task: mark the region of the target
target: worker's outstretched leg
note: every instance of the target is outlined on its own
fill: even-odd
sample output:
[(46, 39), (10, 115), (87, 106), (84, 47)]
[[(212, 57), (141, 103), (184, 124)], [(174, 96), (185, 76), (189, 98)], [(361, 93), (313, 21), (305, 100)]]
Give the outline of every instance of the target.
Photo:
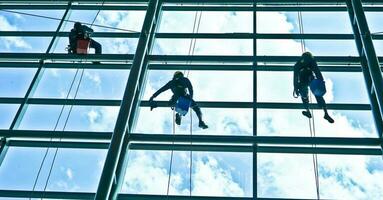
[(325, 119), (330, 123), (334, 123), (334, 121), (330, 116), (328, 113), (326, 103), (323, 97), (317, 96), (314, 97), (316, 98), (318, 105), (322, 108), (323, 108), (325, 114), (324, 115), (324, 119)]
[(192, 102), (191, 106), (192, 108), (195, 112), (198, 118), (199, 122), (199, 127), (203, 129), (209, 128), (208, 127), (202, 119), (202, 113), (200, 109), (196, 103), (195, 103), (193, 99)]

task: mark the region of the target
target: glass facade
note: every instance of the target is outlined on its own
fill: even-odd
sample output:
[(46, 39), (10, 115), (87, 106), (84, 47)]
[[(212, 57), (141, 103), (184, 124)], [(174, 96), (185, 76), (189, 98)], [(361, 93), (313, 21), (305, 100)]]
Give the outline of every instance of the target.
[[(55, 1), (36, 0), (26, 1), (8, 0), (0, 3), (0, 199), (188, 199), (329, 199), (383, 199), (382, 121), (383, 109), (383, 84), (380, 64), (383, 53), (383, 0), (312, 1), (294, 0), (153, 0), (113, 1), (91, 0)], [(332, 125), (323, 118), (323, 111), (317, 106), (314, 96), (310, 95), (311, 120), (302, 115), (303, 106), (300, 98), (293, 98), (293, 66), (305, 50), (312, 52), (324, 77), (327, 91), (324, 97), (329, 113), (336, 120)], [(158, 107), (151, 111), (149, 98), (172, 78), (175, 71), (181, 71), (191, 81), (194, 91), (193, 97), (201, 108), (208, 129), (199, 128), (198, 119), (192, 108), (182, 119), (181, 125), (174, 124), (175, 113), (167, 102), (173, 95), (168, 90), (156, 98)], [(67, 54), (68, 36), (76, 21), (95, 29), (91, 37), (102, 45), (102, 54), (97, 56), (92, 48), (87, 55)]]

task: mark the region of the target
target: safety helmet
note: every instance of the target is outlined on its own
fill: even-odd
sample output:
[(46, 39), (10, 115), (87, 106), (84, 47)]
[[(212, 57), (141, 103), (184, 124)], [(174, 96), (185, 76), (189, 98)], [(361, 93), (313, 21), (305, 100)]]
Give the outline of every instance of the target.
[(302, 58), (305, 60), (308, 60), (313, 59), (313, 54), (312, 56), (311, 52), (307, 52), (309, 51), (305, 52), (302, 54)]
[(174, 74), (173, 79), (178, 79), (184, 77), (183, 73), (180, 71), (176, 71)]
[(75, 22), (74, 27), (76, 30), (80, 30), (82, 25), (80, 22)]

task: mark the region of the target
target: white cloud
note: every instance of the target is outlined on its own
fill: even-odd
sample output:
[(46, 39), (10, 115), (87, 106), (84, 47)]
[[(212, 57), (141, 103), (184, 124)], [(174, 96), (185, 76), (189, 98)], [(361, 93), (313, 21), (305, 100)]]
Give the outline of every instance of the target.
[(91, 109), (86, 113), (89, 124), (87, 128), (93, 131), (109, 131), (113, 130), (114, 127), (116, 122), (116, 116), (117, 118), (119, 108), (118, 107), (114, 107), (108, 106), (110, 107), (95, 107)]
[(66, 170), (66, 174), (69, 180), (72, 180), (73, 178), (73, 172), (71, 168), (67, 168)]
[[(5, 49), (9, 49), (14, 47), (16, 48), (20, 48), (31, 49), (31, 46), (23, 39), (19, 37), (2, 37), (0, 41), (2, 41), (2, 42), (5, 47)], [(18, 31), (18, 28), (15, 26), (11, 25), (7, 19), (3, 16), (0, 15), (0, 31)]]

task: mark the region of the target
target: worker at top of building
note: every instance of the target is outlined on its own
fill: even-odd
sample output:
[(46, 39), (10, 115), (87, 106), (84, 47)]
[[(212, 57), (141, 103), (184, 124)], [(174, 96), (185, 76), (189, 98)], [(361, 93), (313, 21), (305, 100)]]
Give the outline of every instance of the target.
[[(90, 28), (85, 25), (83, 25), (79, 22), (75, 22), (74, 25), (73, 29), (71, 29), (69, 36), (69, 45), (68, 52), (71, 53), (77, 54), (77, 48), (78, 40), (81, 39), (89, 40), (89, 47), (95, 49), (95, 54), (101, 54), (102, 52), (102, 48), (101, 44), (90, 38), (91, 34), (94, 32), (93, 29)], [(96, 62), (94, 63), (98, 63), (100, 62)]]
[[(190, 101), (190, 106), (195, 112), (199, 120), (199, 127), (203, 129), (209, 128), (208, 127), (202, 119), (202, 113), (199, 107), (193, 99), (193, 88), (191, 83), (189, 79), (185, 77), (184, 76), (182, 72), (178, 71), (177, 70), (174, 74), (173, 79), (171, 80), (157, 91), (153, 94), (149, 101), (152, 107), (156, 107), (152, 105), (154, 105), (154, 98), (155, 98), (163, 92), (169, 89), (174, 93), (169, 101), (169, 106), (173, 107), (172, 108), (172, 109), (176, 106), (177, 101), (180, 97), (184, 97)], [(175, 121), (177, 125), (181, 125), (181, 115), (178, 113), (176, 113), (176, 117)]]
[[(314, 79), (318, 79), (323, 84), (323, 88), (325, 91), (324, 79), (312, 54), (309, 52), (304, 52), (296, 63), (294, 67), (294, 95), (301, 96), (302, 101), (306, 110), (301, 112), (303, 115), (309, 118), (313, 117), (312, 116), (309, 110), (308, 88)], [(334, 121), (329, 115), (327, 110), (326, 103), (322, 95), (316, 95), (314, 92), (314, 95), (318, 104), (324, 111), (324, 118), (330, 123), (334, 123)]]

